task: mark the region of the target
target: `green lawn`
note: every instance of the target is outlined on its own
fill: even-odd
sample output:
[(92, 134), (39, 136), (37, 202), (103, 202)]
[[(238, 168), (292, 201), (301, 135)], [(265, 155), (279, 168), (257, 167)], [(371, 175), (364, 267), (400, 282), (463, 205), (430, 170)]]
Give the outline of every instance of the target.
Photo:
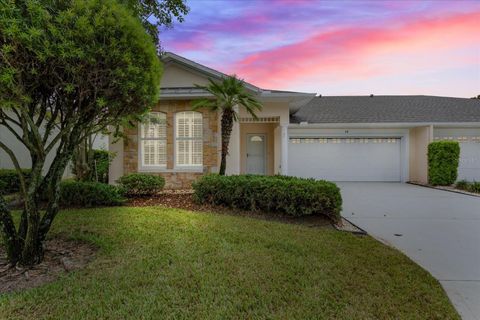
[(0, 296), (0, 319), (273, 319), (460, 319), (437, 281), (399, 252), (383, 245), (369, 237), (360, 237), (327, 229), (321, 229), (224, 215), (196, 213), (180, 210), (151, 207), (135, 208), (122, 207), (100, 209), (63, 211), (55, 222), (52, 235), (58, 233), (95, 243), (100, 249), (96, 259), (86, 269), (65, 276), (58, 281), (26, 292)]

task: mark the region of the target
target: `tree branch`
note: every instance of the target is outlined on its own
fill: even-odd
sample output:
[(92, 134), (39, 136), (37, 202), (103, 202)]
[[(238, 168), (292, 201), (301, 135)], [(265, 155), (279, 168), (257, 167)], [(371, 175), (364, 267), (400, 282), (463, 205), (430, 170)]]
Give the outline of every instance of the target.
[(0, 148), (1, 148), (8, 154), (12, 161), (17, 172), (18, 173), (22, 191), (22, 193), (25, 197), (27, 191), (25, 178), (21, 172), (21, 167), (13, 151), (2, 142), (0, 140)]

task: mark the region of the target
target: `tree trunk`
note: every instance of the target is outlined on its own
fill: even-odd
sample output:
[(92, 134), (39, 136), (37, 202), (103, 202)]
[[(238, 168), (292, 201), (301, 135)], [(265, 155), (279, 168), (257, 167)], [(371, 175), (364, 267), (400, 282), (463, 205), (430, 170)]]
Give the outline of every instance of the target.
[[(7, 258), (11, 265), (19, 264), (25, 266), (31, 266), (39, 263), (43, 260), (44, 252), (43, 243), (55, 217), (59, 210), (60, 181), (70, 158), (73, 147), (71, 147), (60, 156), (53, 162), (47, 175), (42, 179), (42, 166), (40, 162), (34, 166), (29, 183), (28, 191), (23, 195), (24, 199), (24, 208), (19, 227), (17, 232), (11, 213), (8, 209), (5, 201), (0, 195), (0, 225), (7, 253)], [(38, 204), (42, 193), (46, 195), (48, 204), (43, 217), (41, 216)]]
[(20, 248), (18, 238), (16, 232), (14, 223), (6, 204), (4, 198), (0, 195), (0, 225), (2, 228), (2, 234), (4, 239), (4, 243), (6, 248), (7, 256), (8, 261), (14, 266), (20, 258)]
[(4, 242), (7, 252), (7, 258), (11, 265), (19, 264), (27, 266), (33, 265), (42, 261), (43, 257), (43, 247), (42, 242), (39, 237), (40, 217), (40, 213), (37, 204), (37, 193), (40, 189), (37, 187), (34, 192), (28, 192), (24, 200), (24, 212), (23, 210), (18, 233), (16, 230), (10, 210), (8, 210), (7, 205), (4, 199), (0, 196), (0, 217)]
[(226, 167), (226, 158), (228, 154), (229, 143), (232, 130), (233, 126), (233, 122), (234, 110), (226, 109), (222, 112), (221, 127), (221, 161), (219, 173), (221, 175), (225, 175)]
[(22, 228), (26, 228), (26, 233), (24, 239), (21, 239), (23, 246), (21, 246), (21, 257), (19, 262), (23, 265), (30, 266), (39, 263), (43, 260), (43, 247), (39, 237), (40, 215), (39, 204), (42, 191), (41, 187), (43, 178), (42, 177), (42, 171), (44, 163), (44, 158), (39, 159), (34, 152), (32, 155), (32, 168), (27, 190), (23, 195), (24, 199), (24, 209), (22, 222), (27, 222), (27, 226), (20, 226), (19, 231), (22, 232)]

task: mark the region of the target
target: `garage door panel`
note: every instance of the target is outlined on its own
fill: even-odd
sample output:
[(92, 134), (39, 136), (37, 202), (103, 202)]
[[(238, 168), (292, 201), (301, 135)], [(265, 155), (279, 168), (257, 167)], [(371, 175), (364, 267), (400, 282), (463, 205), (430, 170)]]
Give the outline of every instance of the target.
[(334, 181), (400, 181), (401, 172), (400, 171), (400, 139), (388, 138), (351, 138), (345, 139), (327, 138), (294, 138), (290, 140), (289, 149), (289, 174), (302, 177), (312, 177), (318, 179), (324, 179)]
[(458, 180), (480, 181), (480, 128), (474, 128), (466, 129), (464, 128), (451, 128), (447, 129), (435, 129), (435, 141), (443, 140), (458, 141), (460, 145), (460, 154), (458, 172)]
[(460, 144), (460, 155), (458, 173), (458, 180), (480, 181), (480, 143), (474, 142), (465, 142)]

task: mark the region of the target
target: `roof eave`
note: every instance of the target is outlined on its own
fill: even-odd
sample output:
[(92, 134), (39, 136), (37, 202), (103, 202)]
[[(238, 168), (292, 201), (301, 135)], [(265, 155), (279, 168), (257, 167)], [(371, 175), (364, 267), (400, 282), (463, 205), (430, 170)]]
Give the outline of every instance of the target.
[(480, 127), (480, 122), (382, 122), (360, 123), (359, 122), (353, 123), (319, 123), (298, 122), (294, 123), (290, 123), (289, 128), (354, 128), (387, 128), (391, 127), (402, 128), (409, 128), (423, 126), (448, 127), (464, 127), (468, 128), (473, 127)]

